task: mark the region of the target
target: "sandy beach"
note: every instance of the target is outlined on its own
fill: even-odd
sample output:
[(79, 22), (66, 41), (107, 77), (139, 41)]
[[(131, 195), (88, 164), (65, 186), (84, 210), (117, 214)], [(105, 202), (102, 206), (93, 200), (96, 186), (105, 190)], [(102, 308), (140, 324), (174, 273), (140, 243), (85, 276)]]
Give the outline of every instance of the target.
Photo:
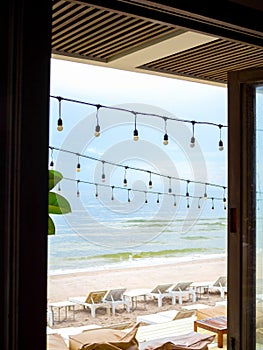
[[(203, 259), (195, 260), (168, 265), (150, 266), (131, 268), (96, 271), (91, 271), (75, 273), (48, 276), (48, 302), (64, 301), (76, 296), (86, 296), (89, 291), (122, 287), (127, 289), (127, 291), (143, 288), (154, 288), (157, 284), (182, 282), (185, 281), (200, 282), (215, 281), (219, 276), (227, 274), (227, 267), (226, 258), (208, 259)], [(127, 322), (136, 322), (137, 315), (146, 314), (174, 309), (179, 309), (182, 307), (178, 304), (172, 306), (171, 299), (167, 298), (163, 303), (162, 308), (158, 308), (156, 300), (147, 299), (146, 308), (144, 308), (143, 300), (139, 301), (136, 310), (129, 313), (120, 306), (117, 311), (115, 316), (107, 316), (104, 309), (98, 309), (96, 313), (96, 318), (92, 318), (89, 311), (77, 306), (75, 314), (75, 320), (73, 320), (71, 312), (69, 311), (67, 319), (64, 319), (63, 311), (61, 311), (61, 322), (55, 322), (53, 327), (57, 328), (71, 326), (78, 326), (88, 324), (106, 325)], [(202, 298), (197, 302), (215, 306), (216, 301), (222, 300), (218, 294), (210, 294), (208, 298)], [(191, 300), (185, 300), (183, 305), (192, 304)]]

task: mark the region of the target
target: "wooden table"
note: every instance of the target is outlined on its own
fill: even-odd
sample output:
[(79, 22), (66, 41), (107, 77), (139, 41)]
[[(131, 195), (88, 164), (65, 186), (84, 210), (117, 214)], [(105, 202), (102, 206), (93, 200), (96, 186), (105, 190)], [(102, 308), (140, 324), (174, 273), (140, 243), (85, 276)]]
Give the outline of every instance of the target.
[(218, 334), (218, 348), (222, 348), (223, 346), (223, 335), (228, 333), (227, 332), (227, 318), (224, 316), (216, 316), (218, 317), (207, 318), (200, 320), (198, 320), (194, 321), (194, 331), (197, 331), (198, 326), (199, 327)]

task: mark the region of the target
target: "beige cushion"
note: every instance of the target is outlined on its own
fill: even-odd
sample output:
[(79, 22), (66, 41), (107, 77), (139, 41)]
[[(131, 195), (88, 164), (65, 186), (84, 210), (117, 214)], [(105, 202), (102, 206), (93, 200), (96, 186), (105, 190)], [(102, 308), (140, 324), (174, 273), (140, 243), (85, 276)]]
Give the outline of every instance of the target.
[(196, 332), (192, 332), (185, 335), (171, 337), (160, 340), (150, 341), (145, 344), (142, 348), (142, 350), (199, 350), (209, 350), (207, 345), (213, 342), (216, 335), (205, 334), (201, 334)]
[(227, 307), (224, 305), (218, 305), (220, 306), (216, 306), (208, 308), (200, 309), (196, 310), (196, 316), (197, 320), (199, 320), (212, 317), (221, 316), (227, 316)]
[(75, 335), (69, 336), (69, 350), (77, 350), (81, 349), (90, 350), (96, 349), (97, 350), (116, 350), (120, 349), (127, 350), (138, 350), (139, 348), (138, 342), (136, 338), (136, 335), (139, 324), (137, 324), (129, 333), (119, 330), (107, 328), (100, 328), (92, 330), (85, 331), (82, 333)]
[(50, 350), (68, 350), (68, 348), (63, 338), (60, 334), (51, 334), (47, 335), (47, 349)]

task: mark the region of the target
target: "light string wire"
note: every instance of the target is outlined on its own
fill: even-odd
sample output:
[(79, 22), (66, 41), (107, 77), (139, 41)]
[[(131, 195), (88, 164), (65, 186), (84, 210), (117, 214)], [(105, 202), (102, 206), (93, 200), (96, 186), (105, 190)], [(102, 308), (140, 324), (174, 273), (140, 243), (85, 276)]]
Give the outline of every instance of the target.
[[(186, 197), (186, 196), (182, 194), (178, 194), (156, 191), (147, 191), (138, 189), (130, 188), (126, 188), (119, 186), (112, 185), (94, 182), (89, 181), (85, 180), (73, 179), (74, 178), (63, 177), (63, 180), (75, 182), (77, 186), (77, 197), (80, 197), (79, 184), (82, 183), (95, 186), (96, 191), (95, 192), (95, 198), (99, 197), (98, 190), (98, 186), (109, 188), (110, 188), (113, 194), (113, 190), (117, 189), (122, 190), (126, 190), (128, 193), (128, 203), (130, 198), (129, 196), (130, 192), (130, 191), (144, 193), (145, 197), (145, 203), (147, 203), (148, 194), (152, 194), (157, 195), (157, 203), (159, 203), (159, 196), (163, 195), (164, 196), (180, 197), (188, 199), (198, 199), (198, 203), (204, 197), (198, 196), (190, 195)], [(207, 197), (207, 199), (211, 199), (212, 203), (212, 207), (213, 205), (213, 201), (216, 200), (222, 201), (222, 198), (218, 197)], [(113, 195), (112, 195), (111, 199), (114, 200)]]
[[(206, 125), (215, 126), (219, 128), (220, 136), (219, 146), (219, 150), (222, 151), (223, 149), (223, 142), (221, 139), (221, 134), (222, 128), (227, 128), (227, 125), (219, 124), (213, 122), (201, 121), (190, 120), (178, 118), (174, 118), (161, 115), (157, 114), (137, 111), (131, 110), (121, 107), (117, 107), (98, 104), (68, 98), (59, 96), (50, 95), (50, 98), (58, 99), (59, 105), (59, 112), (58, 129), (59, 131), (63, 130), (62, 124), (61, 113), (61, 102), (64, 101), (91, 106), (96, 107), (96, 115), (97, 123), (95, 133), (98, 137), (100, 133), (100, 128), (98, 122), (98, 112), (101, 108), (120, 111), (131, 113), (135, 118), (135, 129), (137, 133), (136, 124), (136, 119), (138, 115), (155, 117), (163, 119), (165, 123), (169, 120), (191, 124), (193, 127), (193, 133), (194, 131), (194, 126), (198, 124), (202, 125)], [(191, 147), (194, 147), (194, 142), (195, 140), (193, 135), (191, 141)], [(165, 144), (167, 144), (168, 139), (169, 138), (165, 139)], [(168, 136), (166, 130), (165, 134), (165, 138)], [(138, 136), (139, 135), (135, 135), (137, 141)]]
[[(52, 158), (53, 156), (53, 151), (55, 150), (61, 152), (72, 154), (76, 155), (78, 158), (78, 163), (79, 161), (80, 156), (81, 157), (99, 162), (101, 162), (103, 167), (103, 175), (104, 173), (104, 164), (107, 164), (123, 168), (127, 171), (129, 169), (137, 171), (144, 172), (150, 174), (150, 181), (148, 182), (151, 182), (151, 175), (153, 174), (157, 176), (167, 178), (169, 181), (169, 186), (172, 178), (174, 180), (186, 182), (187, 186), (187, 189), (190, 183), (200, 184), (205, 186), (205, 195), (206, 193), (207, 186), (220, 188), (223, 189), (225, 196), (225, 190), (228, 188), (225, 186), (213, 183), (199, 181), (186, 179), (158, 173), (154, 171), (125, 165), (104, 160), (94, 157), (91, 156), (78, 153), (68, 150), (49, 145), (49, 149), (51, 150)], [(53, 164), (54, 166), (54, 162), (53, 160)]]

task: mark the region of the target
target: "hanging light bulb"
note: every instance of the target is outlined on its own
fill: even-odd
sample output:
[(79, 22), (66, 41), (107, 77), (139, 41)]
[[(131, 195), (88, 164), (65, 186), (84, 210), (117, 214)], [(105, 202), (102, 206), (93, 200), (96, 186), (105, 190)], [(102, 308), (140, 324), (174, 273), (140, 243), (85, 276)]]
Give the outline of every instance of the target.
[(126, 165), (125, 170), (123, 182), (123, 186), (126, 187), (127, 187), (127, 180), (126, 176), (127, 170), (128, 167)]
[(200, 201), (202, 198), (203, 197), (199, 197), (198, 202), (198, 208), (199, 210), (201, 206), (200, 205)]
[(187, 179), (186, 192), (186, 198), (189, 198), (189, 187), (188, 189), (190, 181), (188, 180)]
[(177, 203), (176, 205), (176, 196), (174, 195), (173, 194), (174, 198), (174, 205), (173, 203), (174, 207), (176, 207)]
[(226, 189), (226, 187), (223, 187), (224, 191), (223, 200), (224, 206), (224, 210), (226, 210), (226, 202), (227, 202), (225, 193)]
[(60, 193), (61, 190), (61, 186), (59, 182), (58, 184), (58, 190)]
[(100, 131), (99, 118), (98, 116), (99, 112), (99, 108), (102, 106), (98, 104), (96, 107), (97, 107), (96, 115), (96, 119), (97, 123), (95, 128), (95, 132), (94, 133), (95, 137), (99, 137), (100, 135)]
[(111, 186), (112, 190), (112, 194), (111, 198), (112, 202), (114, 200), (114, 196), (113, 192), (114, 190), (114, 186)]
[(98, 198), (98, 184), (95, 184), (95, 197)]
[(207, 198), (207, 184), (205, 184), (205, 189), (203, 197), (206, 201)]
[(77, 197), (80, 197), (79, 184), (80, 180), (77, 180)]
[(171, 181), (171, 177), (169, 177), (169, 184), (168, 193), (172, 193)]
[(168, 141), (167, 126), (167, 118), (166, 117), (162, 118), (164, 119), (165, 125), (165, 132), (163, 140), (163, 144), (166, 145), (168, 145)]
[(53, 168), (54, 166), (53, 152), (53, 148), (51, 148), (51, 156), (50, 167)]
[(128, 189), (128, 202), (129, 204), (131, 200), (130, 199), (130, 190), (132, 189)]
[(61, 104), (62, 98), (60, 97), (57, 98), (59, 102), (59, 117), (57, 123), (57, 129), (58, 131), (62, 131), (63, 129), (63, 122), (61, 116)]
[(138, 141), (139, 140), (139, 136), (136, 123), (137, 121), (137, 113), (133, 112), (135, 117), (135, 123), (134, 123), (135, 125), (133, 135), (133, 139), (134, 141)]
[(102, 170), (101, 181), (104, 182), (106, 181), (106, 178), (104, 170), (104, 161), (102, 161)]
[(150, 176), (149, 180), (149, 184), (147, 185), (149, 185), (149, 189), (151, 189), (153, 185), (152, 183), (151, 176), (151, 172), (149, 172), (149, 176)]
[(79, 160), (79, 155), (78, 157), (78, 161), (76, 169), (77, 172), (80, 172), (80, 166), (81, 168)]
[(145, 203), (147, 204), (148, 203), (147, 196), (147, 192), (145, 192)]
[(160, 193), (158, 193), (157, 196), (157, 202), (156, 200), (157, 204), (159, 204), (160, 200), (159, 199)]
[(190, 208), (189, 199), (189, 197), (186, 198), (187, 202), (187, 208)]
[(211, 209), (214, 210), (214, 198), (212, 196), (211, 201), (212, 199), (212, 205)]
[(191, 148), (195, 147), (195, 142), (194, 131), (194, 127), (196, 122), (194, 121), (190, 122), (192, 123), (192, 136), (190, 142), (190, 146)]
[(224, 149), (223, 140), (222, 142), (221, 135), (221, 130), (223, 126), (224, 125), (219, 124), (219, 126), (218, 126), (220, 131), (220, 135), (219, 146), (219, 151), (223, 151)]

